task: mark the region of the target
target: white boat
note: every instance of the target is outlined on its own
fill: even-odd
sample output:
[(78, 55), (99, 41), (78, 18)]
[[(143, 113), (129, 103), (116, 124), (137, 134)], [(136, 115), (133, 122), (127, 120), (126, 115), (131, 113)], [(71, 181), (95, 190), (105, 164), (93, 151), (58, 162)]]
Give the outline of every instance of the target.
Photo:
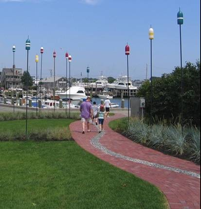
[(105, 95), (102, 95), (98, 94), (98, 97), (101, 99), (113, 99), (113, 96), (107, 95), (109, 94)]
[(73, 100), (79, 101), (87, 98), (85, 91), (85, 88), (78, 86), (71, 86), (73, 87), (69, 87), (71, 88), (66, 91), (68, 92), (61, 92), (57, 94), (61, 99), (65, 99), (67, 98)]
[[(111, 104), (110, 107), (113, 108), (119, 108), (119, 105), (115, 103), (109, 103)], [(98, 105), (98, 108), (100, 108), (100, 105)]]
[(107, 77), (104, 76), (100, 76), (98, 80), (94, 83), (91, 83), (89, 84), (90, 88), (97, 89), (104, 89), (108, 83)]
[(101, 99), (113, 99), (113, 96), (109, 95), (107, 91), (103, 91), (102, 94), (98, 94), (97, 96)]
[(122, 93), (127, 96), (128, 94), (128, 88), (129, 90), (130, 96), (135, 96), (137, 92), (138, 88), (137, 87), (132, 85), (132, 82), (130, 78), (129, 77), (129, 81), (128, 83), (127, 76), (122, 76), (118, 78), (114, 83), (106, 85), (108, 86), (106, 87), (110, 90), (114, 91), (118, 91), (120, 95), (120, 93)]
[(119, 108), (119, 105), (115, 103), (111, 103), (111, 108)]
[[(56, 101), (52, 100), (47, 100), (43, 102), (42, 103), (43, 108), (54, 109), (54, 105), (56, 109), (59, 109), (60, 107), (60, 102), (55, 100)], [(69, 104), (69, 102), (62, 102), (62, 108), (68, 108), (69, 110), (69, 106), (71, 109), (79, 109), (80, 106), (72, 103)]]
[(131, 90), (137, 90), (137, 87), (133, 86), (132, 83), (131, 79), (129, 77), (129, 81), (128, 83), (127, 76), (122, 76), (118, 78), (114, 83), (110, 84), (107, 85), (108, 88), (113, 88), (121, 90), (127, 90), (129, 86), (130, 91)]

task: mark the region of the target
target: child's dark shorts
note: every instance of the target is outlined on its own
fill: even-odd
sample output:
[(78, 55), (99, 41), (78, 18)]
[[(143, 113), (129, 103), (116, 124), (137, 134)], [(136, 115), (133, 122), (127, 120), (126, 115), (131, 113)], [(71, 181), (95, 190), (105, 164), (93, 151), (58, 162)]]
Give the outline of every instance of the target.
[(100, 125), (103, 125), (104, 121), (104, 119), (98, 119)]

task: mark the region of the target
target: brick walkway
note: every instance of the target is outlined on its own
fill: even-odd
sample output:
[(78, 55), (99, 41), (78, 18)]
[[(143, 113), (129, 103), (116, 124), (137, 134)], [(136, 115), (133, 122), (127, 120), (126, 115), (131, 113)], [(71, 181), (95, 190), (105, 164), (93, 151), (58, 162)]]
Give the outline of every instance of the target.
[[(71, 124), (70, 127), (72, 134), (73, 139), (84, 149), (89, 152), (101, 159), (108, 162), (113, 165), (133, 174), (138, 177), (147, 181), (153, 184), (159, 188), (166, 196), (169, 203), (171, 209), (200, 209), (200, 178), (185, 174), (179, 173), (166, 169), (157, 168), (153, 166), (146, 165), (136, 162), (132, 162), (132, 159), (138, 159), (147, 162), (163, 165), (168, 168), (171, 167), (190, 172), (197, 174), (200, 174), (200, 166), (198, 166), (193, 163), (183, 160), (169, 156), (163, 154), (159, 152), (142, 146), (131, 141), (119, 134), (111, 130), (108, 126), (108, 122), (115, 119), (122, 117), (119, 113), (114, 116), (106, 120), (105, 124), (105, 132), (99, 135), (95, 126), (91, 126), (91, 132), (84, 135), (82, 135), (81, 122), (79, 121)], [(101, 148), (99, 149), (93, 145), (92, 140), (98, 137)], [(110, 153), (116, 153), (117, 156), (113, 156)], [(121, 156), (127, 156), (124, 158)], [(109, 149), (109, 153), (107, 153)]]

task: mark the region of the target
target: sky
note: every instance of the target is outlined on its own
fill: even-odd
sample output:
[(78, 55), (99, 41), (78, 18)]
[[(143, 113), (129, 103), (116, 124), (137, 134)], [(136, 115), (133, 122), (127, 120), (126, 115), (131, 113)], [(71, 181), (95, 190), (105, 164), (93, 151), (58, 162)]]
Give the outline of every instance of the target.
[[(55, 62), (55, 68), (56, 76), (65, 76), (66, 72), (66, 66), (65, 53), (67, 52), (72, 56), (71, 71), (71, 75), (77, 78), (87, 77), (87, 66), (90, 70), (89, 77), (97, 78), (101, 75), (110, 76), (117, 78), (122, 75), (127, 75), (127, 59), (125, 53), (125, 47), (127, 43), (130, 47), (129, 64), (129, 71), (130, 75), (133, 80), (141, 79), (146, 79), (146, 67), (148, 70), (148, 78), (150, 75), (150, 51), (149, 28), (153, 26), (155, 36), (152, 42), (153, 48), (153, 76), (160, 76), (165, 73), (171, 73), (176, 67), (180, 65), (180, 46), (179, 27), (177, 23), (177, 14), (180, 8), (184, 15), (184, 23), (182, 27), (183, 66), (187, 62), (196, 63), (200, 58), (200, 0), (102, 0), (0, 0), (0, 71), (5, 67), (13, 67), (13, 57), (12, 46), (16, 45), (15, 60), (15, 66), (27, 71), (27, 53), (25, 49), (25, 42), (29, 36), (31, 43), (31, 49), (29, 52), (29, 71), (33, 77), (36, 73), (35, 55), (38, 54), (40, 59), (40, 48), (44, 46), (43, 63), (43, 77), (50, 77), (50, 70), (54, 69), (53, 51), (55, 50), (57, 54)], [(40, 72), (40, 61), (39, 59), (38, 69)]]

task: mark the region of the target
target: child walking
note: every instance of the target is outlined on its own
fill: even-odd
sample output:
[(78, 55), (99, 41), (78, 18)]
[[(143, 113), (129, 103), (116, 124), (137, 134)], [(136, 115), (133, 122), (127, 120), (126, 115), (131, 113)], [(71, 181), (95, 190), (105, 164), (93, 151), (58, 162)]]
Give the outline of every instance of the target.
[(103, 105), (101, 105), (100, 108), (98, 116), (99, 126), (99, 132), (100, 134), (102, 130), (103, 132), (103, 127), (105, 116), (105, 109)]
[(98, 124), (98, 107), (96, 103), (97, 102), (93, 102), (93, 107), (92, 105), (93, 113), (93, 120), (97, 126)]

